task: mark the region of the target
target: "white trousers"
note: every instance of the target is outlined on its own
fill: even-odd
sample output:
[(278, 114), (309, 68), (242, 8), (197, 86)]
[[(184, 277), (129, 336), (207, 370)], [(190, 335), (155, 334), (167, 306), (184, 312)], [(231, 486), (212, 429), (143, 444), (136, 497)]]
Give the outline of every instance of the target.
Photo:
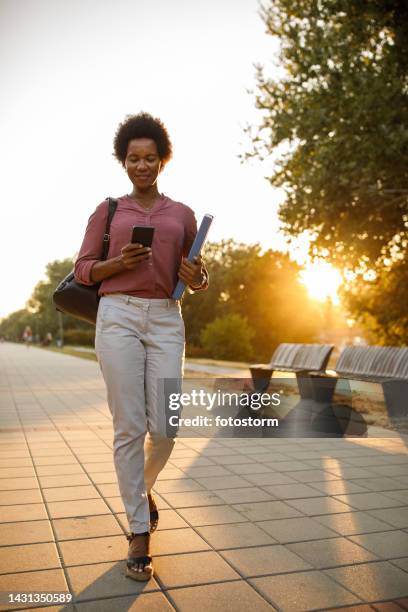
[(95, 345), (98, 361), (106, 384), (108, 404), (113, 418), (114, 438), (113, 443), (114, 461), (121, 495), (131, 531), (137, 533), (149, 531), (149, 509), (147, 496), (168, 459), (174, 446), (174, 439), (166, 437), (166, 426), (163, 383), (164, 378), (181, 379), (183, 374), (185, 341), (184, 326), (179, 302), (171, 299), (151, 299), (132, 297), (121, 293), (101, 297), (97, 316)]

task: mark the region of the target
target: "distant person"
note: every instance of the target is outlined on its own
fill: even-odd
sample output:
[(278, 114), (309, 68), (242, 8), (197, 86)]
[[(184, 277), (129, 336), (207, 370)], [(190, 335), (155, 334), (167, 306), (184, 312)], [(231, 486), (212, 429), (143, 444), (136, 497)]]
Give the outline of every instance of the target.
[(33, 339), (33, 336), (31, 328), (29, 325), (27, 325), (24, 330), (23, 335), (23, 341), (28, 349), (31, 344)]
[[(191, 208), (159, 192), (157, 179), (173, 153), (168, 133), (162, 122), (145, 112), (128, 118), (118, 127), (114, 140), (114, 154), (125, 170), (133, 186), (131, 193), (121, 196), (111, 226), (108, 259), (101, 262), (109, 202), (103, 201), (90, 216), (81, 248), (75, 266), (75, 278), (80, 283), (91, 285), (102, 281), (96, 328), (95, 348), (107, 389), (108, 403), (113, 419), (114, 435), (113, 450), (120, 491), (130, 527), (127, 575), (137, 580), (148, 580), (153, 574), (152, 559), (149, 552), (150, 534), (157, 528), (158, 512), (151, 491), (159, 473), (166, 464), (174, 445), (174, 440), (167, 437), (164, 406), (160, 404), (158, 386), (161, 378), (182, 379), (185, 345), (185, 335), (180, 303), (171, 297), (179, 277), (193, 290), (207, 289), (208, 275), (200, 257), (192, 263), (185, 260), (197, 232), (196, 218)], [(154, 234), (151, 248), (131, 241), (132, 227), (136, 226), (154, 226)]]
[(47, 347), (48, 346), (52, 343), (52, 336), (51, 332), (48, 332), (45, 337), (43, 341), (43, 346)]

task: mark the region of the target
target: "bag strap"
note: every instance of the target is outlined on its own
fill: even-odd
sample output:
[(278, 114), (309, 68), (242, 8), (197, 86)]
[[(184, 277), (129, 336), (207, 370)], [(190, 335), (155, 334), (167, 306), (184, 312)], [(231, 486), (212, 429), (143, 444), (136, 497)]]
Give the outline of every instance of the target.
[(110, 226), (118, 204), (118, 200), (114, 198), (108, 197), (108, 215), (106, 223), (105, 232), (103, 238), (103, 245), (102, 260), (106, 260), (107, 258), (109, 248), (110, 236)]

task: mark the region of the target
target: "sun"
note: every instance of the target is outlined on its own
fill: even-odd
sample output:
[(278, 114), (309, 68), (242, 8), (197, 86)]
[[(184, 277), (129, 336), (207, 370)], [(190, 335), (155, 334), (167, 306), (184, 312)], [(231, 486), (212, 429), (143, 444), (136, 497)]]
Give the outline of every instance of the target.
[(309, 293), (312, 298), (323, 302), (330, 298), (334, 304), (339, 304), (338, 290), (342, 282), (342, 277), (340, 271), (327, 262), (323, 261), (316, 261), (306, 265), (304, 270), (300, 274), (300, 280), (306, 287)]

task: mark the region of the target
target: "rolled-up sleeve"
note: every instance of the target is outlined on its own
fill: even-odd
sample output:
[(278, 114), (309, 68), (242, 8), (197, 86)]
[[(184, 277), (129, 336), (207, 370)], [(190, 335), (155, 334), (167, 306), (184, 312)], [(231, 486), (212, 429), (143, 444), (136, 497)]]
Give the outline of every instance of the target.
[(89, 218), (82, 244), (74, 267), (74, 273), (75, 279), (78, 283), (86, 285), (93, 285), (97, 284), (91, 280), (91, 271), (94, 264), (102, 259), (103, 249), (103, 239), (105, 231), (108, 212), (108, 203), (105, 201), (98, 206)]

